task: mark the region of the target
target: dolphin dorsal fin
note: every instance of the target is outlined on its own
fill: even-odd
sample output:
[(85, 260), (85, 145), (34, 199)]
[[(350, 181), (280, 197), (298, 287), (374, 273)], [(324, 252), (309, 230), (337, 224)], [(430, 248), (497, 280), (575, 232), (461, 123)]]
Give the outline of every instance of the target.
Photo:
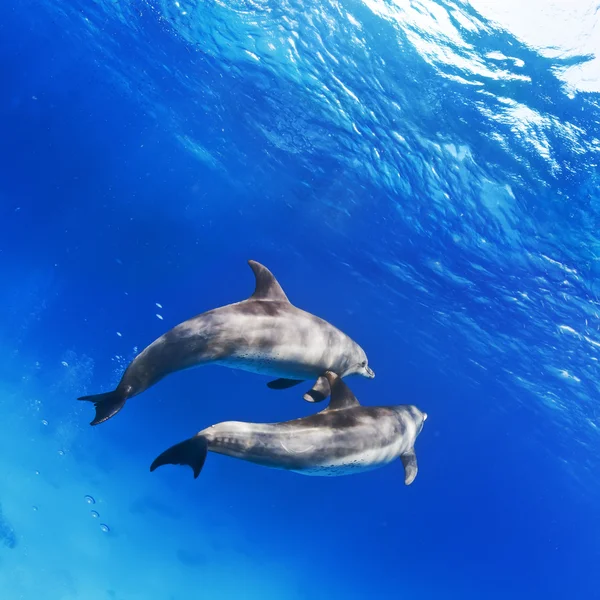
[(247, 261), (254, 273), (256, 280), (255, 290), (249, 300), (264, 300), (284, 302), (290, 302), (277, 280), (267, 268), (254, 260)]
[(324, 375), (329, 382), (331, 390), (331, 398), (328, 407), (324, 410), (329, 411), (350, 408), (356, 406), (360, 406), (359, 402), (352, 391), (338, 375), (331, 371), (327, 371)]

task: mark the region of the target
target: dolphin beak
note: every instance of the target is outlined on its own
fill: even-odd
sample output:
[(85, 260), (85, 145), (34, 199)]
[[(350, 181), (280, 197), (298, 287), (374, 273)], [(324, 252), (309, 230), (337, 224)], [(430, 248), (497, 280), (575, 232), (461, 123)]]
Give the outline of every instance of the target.
[(375, 373), (374, 372), (370, 367), (366, 366), (365, 369), (366, 373), (369, 378), (373, 378), (375, 377)]

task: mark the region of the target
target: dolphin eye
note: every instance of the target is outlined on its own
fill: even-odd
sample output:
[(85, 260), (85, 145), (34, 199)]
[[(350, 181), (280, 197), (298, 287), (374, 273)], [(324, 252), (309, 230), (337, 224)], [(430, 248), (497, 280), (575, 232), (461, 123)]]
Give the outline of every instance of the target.
[(367, 361), (366, 360), (361, 363), (361, 367), (365, 367), (367, 365)]

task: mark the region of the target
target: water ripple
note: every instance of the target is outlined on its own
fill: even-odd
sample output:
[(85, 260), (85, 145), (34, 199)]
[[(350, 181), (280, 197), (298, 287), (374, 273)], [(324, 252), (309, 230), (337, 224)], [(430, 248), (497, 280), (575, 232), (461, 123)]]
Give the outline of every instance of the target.
[[(283, 171), (291, 174), (278, 198), (262, 200), (297, 212), (317, 236), (348, 240), (359, 261), (352, 272), (389, 297), (420, 306), (447, 336), (465, 342), (473, 364), (484, 370), (496, 366), (508, 391), (526, 390), (560, 422), (577, 431), (581, 442), (598, 433), (596, 399), (600, 393), (597, 358), (600, 341), (600, 312), (597, 289), (600, 249), (597, 234), (600, 217), (600, 119), (598, 73), (598, 13), (589, 2), (574, 3), (568, 14), (556, 3), (516, 2), (367, 0), (346, 3), (255, 0), (196, 2), (185, 0), (150, 0), (127, 3), (98, 0), (92, 6), (84, 2), (49, 3), (80, 42), (96, 49), (118, 85), (129, 91), (202, 164), (250, 196)], [(433, 356), (439, 349), (428, 333), (418, 343)], [(121, 60), (124, 46), (137, 55), (134, 60)], [(580, 37), (564, 37), (575, 30)]]

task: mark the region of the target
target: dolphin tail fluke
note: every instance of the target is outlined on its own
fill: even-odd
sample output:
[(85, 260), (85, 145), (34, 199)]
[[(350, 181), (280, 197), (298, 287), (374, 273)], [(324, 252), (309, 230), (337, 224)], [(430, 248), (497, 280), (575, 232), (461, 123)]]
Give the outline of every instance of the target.
[(205, 462), (208, 450), (208, 445), (206, 439), (200, 435), (195, 436), (169, 448), (155, 459), (150, 468), (151, 473), (157, 468), (166, 464), (187, 465), (193, 469), (194, 474), (194, 478), (197, 478), (201, 471)]
[(118, 389), (113, 391), (101, 394), (79, 397), (78, 400), (83, 400), (93, 402), (96, 409), (96, 413), (95, 417), (90, 423), (91, 426), (96, 425), (108, 420), (122, 409), (127, 399)]

